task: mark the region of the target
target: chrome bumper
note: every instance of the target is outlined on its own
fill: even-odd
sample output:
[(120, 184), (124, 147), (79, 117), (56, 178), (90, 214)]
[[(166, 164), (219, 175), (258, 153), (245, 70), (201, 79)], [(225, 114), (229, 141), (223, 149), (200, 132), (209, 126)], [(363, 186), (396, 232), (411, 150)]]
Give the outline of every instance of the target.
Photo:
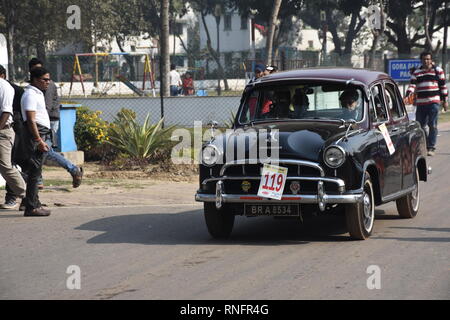
[(362, 190), (357, 190), (353, 193), (342, 193), (338, 195), (330, 195), (325, 193), (322, 180), (318, 182), (318, 189), (316, 195), (296, 194), (298, 195), (286, 195), (280, 200), (271, 199), (249, 194), (224, 194), (223, 189), (224, 184), (222, 180), (216, 182), (216, 194), (206, 194), (197, 192), (195, 199), (196, 201), (205, 202), (215, 202), (217, 208), (220, 209), (224, 203), (239, 203), (243, 204), (258, 203), (276, 203), (311, 204), (318, 204), (320, 210), (324, 211), (327, 204), (363, 203), (363, 194)]
[[(221, 194), (222, 202), (225, 203), (286, 203), (319, 204), (319, 196), (315, 195), (287, 195), (278, 200), (263, 198), (255, 195), (241, 194)], [(363, 202), (363, 193), (360, 194), (353, 194), (331, 195), (324, 194), (322, 200), (324, 204), (333, 204), (356, 203)], [(201, 202), (216, 202), (216, 194), (209, 194), (197, 193), (194, 200)]]
[[(287, 159), (280, 159), (279, 162), (283, 164), (292, 164), (300, 166), (304, 165), (319, 170), (320, 176), (316, 177), (310, 177), (300, 176), (300, 172), (295, 176), (288, 176), (286, 180), (296, 180), (317, 181), (317, 193), (313, 195), (309, 194), (284, 195), (281, 200), (277, 200), (261, 197), (254, 194), (226, 194), (224, 188), (224, 181), (229, 180), (260, 180), (261, 176), (247, 176), (245, 173), (245, 168), (243, 168), (243, 175), (238, 177), (234, 176), (225, 176), (225, 170), (231, 166), (248, 164), (249, 160), (239, 160), (226, 163), (222, 168), (220, 172), (220, 177), (206, 179), (202, 182), (202, 186), (212, 182), (216, 182), (216, 190), (215, 194), (196, 192), (195, 201), (204, 202), (214, 202), (219, 210), (223, 203), (239, 203), (243, 204), (258, 203), (267, 203), (318, 204), (320, 210), (324, 211), (327, 204), (340, 204), (363, 203), (363, 190), (355, 190), (345, 193), (345, 182), (341, 179), (333, 177), (325, 177), (325, 173), (321, 166), (316, 163), (307, 161)], [(327, 194), (324, 188), (324, 182), (337, 184), (339, 194)]]

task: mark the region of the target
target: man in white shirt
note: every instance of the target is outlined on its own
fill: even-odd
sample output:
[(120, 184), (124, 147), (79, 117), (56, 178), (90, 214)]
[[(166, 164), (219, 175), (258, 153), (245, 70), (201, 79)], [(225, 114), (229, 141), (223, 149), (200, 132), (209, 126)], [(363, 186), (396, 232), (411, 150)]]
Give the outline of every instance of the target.
[(176, 68), (174, 64), (171, 65), (171, 70), (169, 74), (170, 82), (170, 95), (173, 96), (178, 96), (179, 88), (181, 87), (182, 83), (180, 75), (176, 70)]
[[(0, 173), (15, 196), (23, 198), (25, 195), (25, 182), (17, 168), (12, 165), (12, 149), (14, 144), (15, 134), (12, 125), (13, 122), (12, 117), (13, 111), (14, 89), (5, 79), (6, 75), (6, 71), (3, 66), (0, 66), (0, 144)], [(2, 208), (6, 210), (11, 208)]]
[(21, 108), (22, 114), (25, 124), (24, 143), (26, 147), (27, 157), (28, 161), (26, 162), (27, 184), (25, 201), (25, 216), (46, 216), (50, 215), (50, 210), (44, 209), (39, 201), (38, 190), (38, 180), (41, 175), (44, 153), (50, 151), (46, 141), (51, 133), (50, 128), (50, 119), (47, 110), (43, 91), (47, 90), (50, 80), (50, 74), (46, 69), (38, 67), (30, 71), (30, 85), (26, 87), (21, 100)]

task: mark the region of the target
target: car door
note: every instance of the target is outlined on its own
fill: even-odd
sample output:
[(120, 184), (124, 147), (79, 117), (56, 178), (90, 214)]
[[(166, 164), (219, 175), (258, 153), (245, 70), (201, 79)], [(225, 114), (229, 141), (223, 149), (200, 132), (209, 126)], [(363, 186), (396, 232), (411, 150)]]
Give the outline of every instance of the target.
[(389, 131), (395, 148), (394, 159), (395, 164), (391, 171), (393, 175), (396, 175), (395, 182), (396, 180), (396, 185), (391, 187), (394, 193), (403, 189), (404, 182), (403, 180), (404, 174), (411, 170), (410, 159), (409, 160), (410, 155), (408, 151), (408, 140), (407, 133), (408, 119), (403, 107), (402, 102), (397, 93), (398, 89), (394, 83), (390, 81), (385, 81), (384, 85), (385, 89), (385, 99), (390, 118), (389, 123)]
[(415, 168), (414, 161), (415, 157), (411, 150), (413, 143), (411, 135), (411, 127), (415, 126), (410, 120), (402, 97), (398, 87), (394, 84), (396, 94), (398, 103), (398, 108), (400, 116), (399, 121), (401, 121), (404, 130), (403, 134), (404, 138), (402, 141), (402, 189), (409, 188), (415, 184)]
[[(386, 102), (384, 84), (380, 82), (375, 85), (371, 88), (371, 94), (375, 111), (375, 121), (372, 126), (378, 133), (378, 138), (379, 152), (378, 156), (381, 160), (380, 164), (380, 185), (382, 197), (383, 198), (401, 190), (402, 177), (401, 176), (401, 158), (398, 146), (400, 134), (399, 129), (392, 120), (389, 112), (386, 106)], [(388, 137), (386, 141), (386, 139), (381, 132), (380, 127), (385, 124)], [(391, 154), (388, 144), (389, 139), (390, 139), (394, 148), (394, 152)]]

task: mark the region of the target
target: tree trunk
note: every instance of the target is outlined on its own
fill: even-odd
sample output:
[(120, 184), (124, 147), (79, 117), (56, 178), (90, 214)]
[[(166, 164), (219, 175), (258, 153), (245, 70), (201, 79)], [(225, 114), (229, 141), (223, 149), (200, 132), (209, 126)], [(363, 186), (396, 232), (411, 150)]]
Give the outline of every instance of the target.
[(45, 41), (42, 40), (44, 39), (40, 39), (41, 41), (36, 42), (35, 46), (36, 50), (37, 56), (44, 64), (45, 67), (46, 63), (46, 54)]
[(271, 65), (272, 63), (272, 55), (273, 45), (275, 30), (277, 23), (277, 19), (278, 15), (282, 2), (282, 0), (274, 0), (274, 2), (269, 25), (269, 31), (267, 36), (266, 49), (266, 64)]
[[(201, 17), (203, 25), (204, 25), (205, 31), (207, 38), (207, 45), (208, 51), (213, 59), (215, 60), (218, 66), (220, 74), (224, 75), (222, 65), (220, 61), (220, 57), (218, 57), (217, 52), (212, 48), (211, 43), (211, 39), (207, 25), (205, 19), (205, 13), (201, 11)], [(228, 92), (229, 88), (228, 82), (225, 76), (223, 78), (225, 89)]]
[[(342, 49), (341, 40), (338, 33), (336, 24), (333, 20), (331, 13), (331, 10), (328, 8), (325, 9), (326, 16), (326, 20), (328, 28), (328, 30), (332, 35), (334, 47), (334, 52), (340, 56), (342, 55)], [(326, 34), (324, 34), (324, 37), (326, 37)]]
[[(219, 61), (220, 59), (220, 32), (219, 28), (220, 24), (220, 16), (216, 16), (216, 32), (217, 46), (217, 50), (216, 50)], [(221, 88), (220, 79), (223, 78), (223, 71), (222, 67), (218, 67), (218, 80), (217, 93), (219, 97), (221, 94)]]
[(160, 59), (162, 59), (161, 68), (162, 66), (161, 73), (161, 91), (163, 96), (169, 96), (169, 85), (170, 87), (169, 80), (170, 65), (169, 40), (169, 0), (162, 0), (161, 7), (161, 39), (160, 37), (161, 46)]
[(426, 38), (425, 39), (425, 50), (431, 52), (432, 50), (432, 41), (429, 32), (429, 11), (428, 0), (425, 0), (424, 11), (425, 9), (424, 22), (424, 29)]
[(378, 31), (374, 30), (372, 32), (374, 37), (371, 49), (370, 50), (369, 60), (368, 65), (368, 69), (373, 70), (375, 70), (375, 65), (376, 51), (378, 46), (380, 34)]
[(12, 81), (16, 81), (15, 77), (14, 58), (14, 25), (10, 25), (8, 28), (7, 35), (6, 39), (7, 37), (8, 62), (8, 66), (9, 80)]
[(3, 0), (3, 10), (5, 10), (5, 25), (6, 33), (8, 62), (8, 66), (9, 80), (15, 81), (14, 56), (15, 56), (14, 52), (15, 26), (16, 11), (15, 5), (11, 2), (13, 1)]
[(384, 14), (383, 2), (384, 1), (380, 0), (380, 22), (381, 28), (378, 30), (372, 30), (372, 33), (374, 37), (372, 46), (370, 52), (369, 60), (369, 64), (368, 68), (372, 70), (374, 70), (378, 67), (375, 62), (376, 58), (376, 53), (380, 38), (380, 36), (384, 34), (385, 28), (385, 18), (386, 18)]

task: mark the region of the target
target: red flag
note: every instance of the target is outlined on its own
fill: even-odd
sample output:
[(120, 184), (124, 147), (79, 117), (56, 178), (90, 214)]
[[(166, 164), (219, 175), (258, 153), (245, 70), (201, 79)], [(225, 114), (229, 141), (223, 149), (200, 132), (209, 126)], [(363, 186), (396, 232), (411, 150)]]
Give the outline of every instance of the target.
[(267, 31), (266, 33), (266, 28), (262, 25), (261, 25), (254, 23), (254, 27), (258, 29), (261, 33), (261, 34), (266, 35)]

